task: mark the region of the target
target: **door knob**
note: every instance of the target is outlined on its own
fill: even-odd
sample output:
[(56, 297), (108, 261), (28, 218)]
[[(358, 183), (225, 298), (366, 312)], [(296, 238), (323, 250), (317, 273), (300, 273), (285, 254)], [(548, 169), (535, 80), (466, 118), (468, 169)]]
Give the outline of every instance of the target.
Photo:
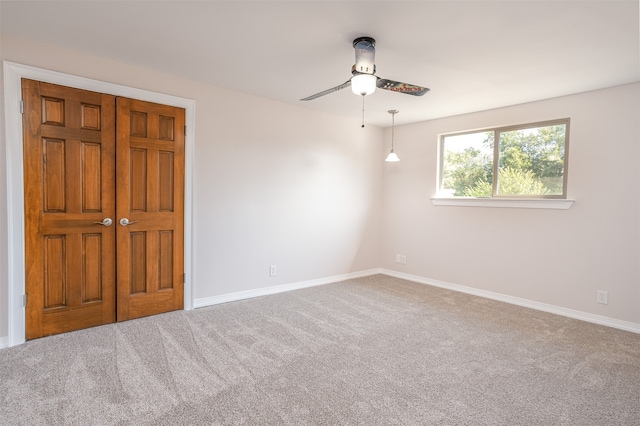
[(128, 218), (121, 218), (119, 222), (121, 226), (127, 226), (139, 222), (137, 221), (129, 221)]
[(113, 220), (112, 219), (107, 217), (108, 218), (103, 219), (103, 221), (101, 222), (94, 222), (94, 224), (99, 224), (107, 227), (112, 225), (113, 224)]

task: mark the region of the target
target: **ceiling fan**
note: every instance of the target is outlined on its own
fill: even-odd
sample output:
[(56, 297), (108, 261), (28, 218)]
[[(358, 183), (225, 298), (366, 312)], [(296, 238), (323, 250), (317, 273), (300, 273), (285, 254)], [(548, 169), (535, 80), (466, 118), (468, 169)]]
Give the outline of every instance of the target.
[(351, 86), (353, 93), (364, 97), (374, 92), (376, 87), (382, 89), (414, 96), (422, 96), (431, 89), (411, 84), (380, 78), (375, 75), (376, 70), (375, 61), (375, 40), (370, 37), (358, 37), (353, 42), (353, 46), (355, 50), (355, 63), (352, 67), (352, 77), (344, 83), (340, 85), (302, 99), (300, 101), (309, 101), (345, 88)]

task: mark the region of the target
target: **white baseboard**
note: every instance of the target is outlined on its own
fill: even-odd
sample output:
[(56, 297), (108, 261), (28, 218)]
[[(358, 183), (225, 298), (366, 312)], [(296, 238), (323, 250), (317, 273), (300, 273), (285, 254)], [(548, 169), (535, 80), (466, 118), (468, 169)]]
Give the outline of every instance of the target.
[(494, 300), (563, 316), (588, 322), (611, 327), (640, 334), (640, 324), (588, 313), (520, 298), (493, 292), (431, 279), (386, 269), (380, 269), (380, 273), (386, 275), (411, 281), (473, 295)]
[(3, 349), (9, 347), (9, 340), (8, 336), (2, 336), (4, 337), (0, 337), (0, 349)]
[(246, 299), (268, 295), (320, 285), (328, 284), (345, 280), (380, 274), (381, 270), (378, 268), (368, 270), (344, 274), (323, 278), (281, 285), (244, 291), (209, 297), (195, 299), (193, 304), (194, 308), (199, 308), (224, 303)]

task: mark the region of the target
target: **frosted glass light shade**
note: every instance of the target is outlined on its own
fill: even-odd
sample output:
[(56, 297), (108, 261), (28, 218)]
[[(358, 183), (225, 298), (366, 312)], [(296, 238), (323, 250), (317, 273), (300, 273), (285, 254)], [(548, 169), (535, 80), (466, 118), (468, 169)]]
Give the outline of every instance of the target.
[(371, 94), (375, 91), (377, 79), (374, 75), (370, 74), (355, 74), (351, 79), (351, 84), (352, 92), (357, 95), (365, 96)]
[(397, 155), (394, 151), (393, 148), (385, 160), (387, 162), (396, 162), (400, 161), (399, 157)]

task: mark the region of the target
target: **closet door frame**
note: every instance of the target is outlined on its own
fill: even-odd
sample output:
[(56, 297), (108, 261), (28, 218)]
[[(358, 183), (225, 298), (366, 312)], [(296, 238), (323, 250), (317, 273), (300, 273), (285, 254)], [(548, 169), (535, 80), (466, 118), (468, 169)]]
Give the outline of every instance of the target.
[(6, 346), (14, 346), (25, 342), (25, 257), (23, 155), (23, 137), (21, 105), (21, 79), (25, 78), (75, 88), (184, 108), (186, 114), (185, 163), (184, 222), (184, 269), (185, 273), (184, 294), (184, 310), (193, 310), (193, 258), (192, 254), (193, 242), (193, 225), (192, 221), (193, 203), (193, 169), (195, 141), (195, 110), (196, 102), (193, 100), (67, 74), (7, 61), (3, 61), (4, 81), (5, 116), (7, 217), (7, 266), (8, 294), (7, 302), (8, 324), (8, 339)]

